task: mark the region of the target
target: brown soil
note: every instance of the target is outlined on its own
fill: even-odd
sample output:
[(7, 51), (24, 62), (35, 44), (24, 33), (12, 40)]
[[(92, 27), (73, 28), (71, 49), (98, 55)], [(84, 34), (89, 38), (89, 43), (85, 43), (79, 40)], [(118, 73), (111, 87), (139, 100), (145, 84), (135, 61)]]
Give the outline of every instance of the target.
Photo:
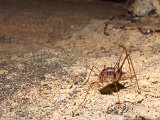
[[(0, 35), (1, 41), (0, 41), (4, 46), (4, 43), (8, 44), (4, 47), (10, 47), (8, 48), (16, 50), (18, 51), (24, 49), (26, 52), (26, 46), (28, 46), (30, 50), (31, 44), (29, 43), (36, 44), (38, 43), (41, 44), (49, 42), (52, 42), (63, 39), (68, 39), (73, 33), (81, 30), (84, 26), (88, 24), (91, 19), (103, 19), (108, 17), (108, 16), (121, 14), (121, 12), (125, 12), (125, 10), (121, 8), (120, 9), (116, 9), (116, 5), (112, 5), (112, 7), (110, 3), (102, 2), (92, 2), (94, 3), (88, 2), (62, 2), (47, 0), (43, 1), (35, 0), (36, 1), (27, 0), (29, 1), (21, 0), (14, 1), (10, 0), (1, 0), (0, 9), (1, 16), (0, 17)], [(14, 44), (14, 48), (8, 45), (11, 44), (9, 43)], [(35, 49), (35, 45), (33, 45), (32, 49)], [(109, 12), (106, 14), (105, 10)], [(26, 45), (21, 45), (21, 44), (25, 44)]]
[[(64, 120), (62, 119), (72, 120), (76, 119), (81, 120), (100, 119), (104, 120), (109, 119), (160, 119), (160, 73), (160, 43), (160, 35), (159, 24), (160, 18), (148, 17), (134, 18), (127, 16), (127, 12), (123, 8), (123, 4), (104, 2), (63, 2), (44, 0), (45, 1), (17, 0), (14, 1), (10, 0), (1, 0), (0, 5), (0, 81), (0, 120), (16, 120), (31, 119), (35, 120), (39, 119), (46, 120)], [(138, 82), (141, 90), (141, 94), (137, 94), (137, 87), (134, 80), (121, 81), (118, 85), (118, 93), (115, 92), (115, 87), (109, 83), (93, 85), (84, 104), (76, 112), (73, 118), (72, 113), (83, 100), (90, 83), (99, 79), (93, 74), (91, 75), (89, 81), (81, 87), (88, 77), (90, 70), (88, 66), (95, 66), (102, 71), (104, 65), (109, 66), (113, 66), (117, 61), (122, 51), (121, 46), (125, 46), (130, 54), (133, 62), (138, 79)], [(129, 70), (126, 62), (122, 69), (126, 76), (129, 74)], [(117, 94), (119, 95), (121, 104), (116, 104), (118, 100)], [(95, 69), (94, 71), (98, 74), (100, 73)]]

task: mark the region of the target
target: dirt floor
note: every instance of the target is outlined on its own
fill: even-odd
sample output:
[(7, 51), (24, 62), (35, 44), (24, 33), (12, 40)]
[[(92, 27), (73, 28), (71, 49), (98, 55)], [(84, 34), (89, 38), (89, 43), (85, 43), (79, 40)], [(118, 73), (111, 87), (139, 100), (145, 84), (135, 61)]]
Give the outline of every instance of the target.
[[(127, 12), (124, 8), (122, 3), (96, 2), (62, 2), (47, 0), (42, 1), (34, 0), (35, 1), (27, 0), (1, 0), (0, 3), (0, 120), (60, 120), (97, 120), (120, 119), (124, 120), (131, 119), (160, 119), (160, 43), (160, 18), (156, 16), (148, 17), (133, 17), (127, 16)], [(118, 92), (116, 92), (114, 84), (108, 83), (98, 83), (93, 85), (89, 91), (85, 102), (77, 109), (79, 105), (84, 99), (87, 91), (92, 81), (98, 81), (99, 79), (93, 72), (88, 82), (85, 82), (89, 76), (90, 69), (93, 65), (101, 70), (106, 66), (114, 66), (122, 52), (123, 54), (122, 46), (126, 47), (131, 57), (139, 83), (141, 93), (137, 93), (137, 87), (136, 80), (122, 80), (117, 84)], [(124, 75), (129, 75), (129, 68), (126, 61), (123, 67)], [(117, 104), (118, 100), (118, 94), (120, 99), (121, 104)], [(99, 74), (98, 70), (94, 69), (95, 73)], [(125, 54), (121, 57), (124, 58)]]

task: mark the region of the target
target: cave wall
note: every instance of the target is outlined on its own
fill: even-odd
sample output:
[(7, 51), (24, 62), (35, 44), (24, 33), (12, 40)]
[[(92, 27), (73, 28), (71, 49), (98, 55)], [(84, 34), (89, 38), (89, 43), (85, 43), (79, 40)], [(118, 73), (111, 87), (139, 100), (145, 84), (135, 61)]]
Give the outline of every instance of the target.
[(144, 16), (150, 14), (154, 14), (152, 13), (159, 15), (160, 15), (160, 0), (128, 0), (126, 4), (126, 8), (127, 8), (129, 12), (131, 12), (132, 15), (140, 16)]
[(62, 0), (63, 1), (84, 1), (88, 2), (97, 1), (107, 1), (120, 2), (124, 2), (126, 1), (126, 3), (124, 7), (134, 16), (145, 16), (151, 14), (153, 14), (160, 15), (160, 0)]
[(125, 8), (134, 16), (145, 16), (151, 14), (153, 14), (160, 15), (160, 0), (62, 0), (65, 1), (85, 1), (89, 2), (96, 1), (108, 1), (119, 2), (123, 2), (127, 1), (126, 2)]

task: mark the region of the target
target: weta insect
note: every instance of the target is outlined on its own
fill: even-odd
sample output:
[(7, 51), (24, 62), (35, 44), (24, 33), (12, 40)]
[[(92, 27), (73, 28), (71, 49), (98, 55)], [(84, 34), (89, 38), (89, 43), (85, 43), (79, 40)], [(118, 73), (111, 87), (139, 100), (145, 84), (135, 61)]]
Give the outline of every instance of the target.
[[(109, 82), (115, 85), (116, 91), (118, 91), (117, 87), (117, 83), (119, 83), (119, 81), (124, 80), (130, 79), (131, 83), (133, 78), (134, 79), (135, 78), (137, 86), (138, 92), (139, 94), (140, 92), (140, 90), (136, 74), (135, 75), (135, 71), (130, 55), (128, 53), (126, 48), (124, 46), (123, 48), (125, 55), (124, 59), (122, 61), (122, 55), (124, 54), (121, 54), (118, 60), (114, 66), (112, 67), (106, 67), (104, 64), (104, 68), (100, 71), (97, 67), (93, 66), (92, 67), (91, 69), (90, 67), (90, 71), (87, 81), (85, 83), (89, 81), (90, 76), (92, 72), (99, 78), (99, 80), (91, 83), (88, 89), (84, 99), (73, 112), (73, 117), (74, 115), (74, 114), (82, 104), (83, 104), (87, 97), (89, 91), (92, 85), (96, 83), (105, 83), (103, 82), (109, 83)], [(127, 61), (127, 62), (129, 66), (130, 76), (123, 76), (123, 72), (122, 69), (126, 61)], [(99, 71), (99, 74), (96, 74), (94, 70), (95, 69)], [(118, 103), (120, 103), (119, 95), (118, 94), (118, 99), (119, 99)]]

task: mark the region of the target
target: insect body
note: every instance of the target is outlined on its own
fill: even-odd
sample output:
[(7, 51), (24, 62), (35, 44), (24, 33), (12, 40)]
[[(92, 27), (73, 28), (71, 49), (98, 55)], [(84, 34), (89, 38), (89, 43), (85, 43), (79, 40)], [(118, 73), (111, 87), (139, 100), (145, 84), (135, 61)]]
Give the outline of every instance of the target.
[(112, 82), (117, 79), (116, 78), (117, 75), (114, 68), (112, 67), (107, 67), (106, 69), (104, 65), (104, 69), (100, 72), (99, 77), (99, 79), (101, 83), (106, 82)]

